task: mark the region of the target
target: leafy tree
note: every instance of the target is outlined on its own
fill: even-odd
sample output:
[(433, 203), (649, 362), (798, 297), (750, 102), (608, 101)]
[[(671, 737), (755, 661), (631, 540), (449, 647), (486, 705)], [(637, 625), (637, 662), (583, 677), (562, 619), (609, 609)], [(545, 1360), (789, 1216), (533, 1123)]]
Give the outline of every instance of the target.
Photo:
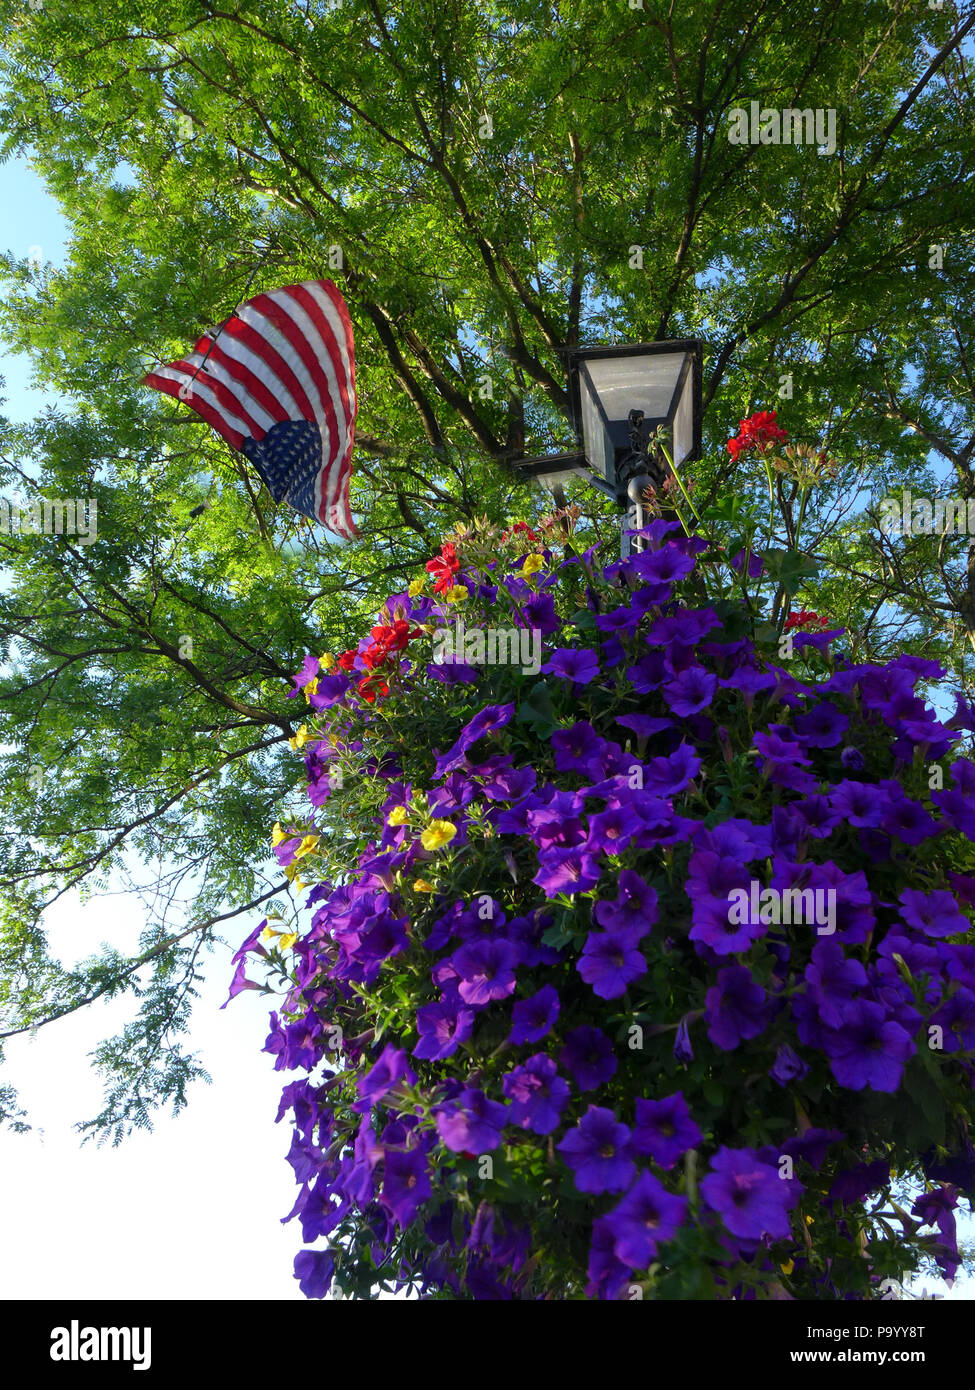
[[(560, 349), (578, 342), (694, 335), (704, 340), (707, 459), (694, 469), (701, 505), (732, 493), (761, 500), (765, 480), (719, 450), (739, 414), (773, 405), (791, 375), (790, 429), (798, 438), (825, 438), (847, 493), (809, 504), (810, 549), (824, 562), (821, 594), (869, 652), (899, 646), (942, 657), (962, 682), (972, 621), (970, 555), (956, 542), (941, 575), (936, 545), (912, 545), (879, 568), (865, 502), (948, 462), (968, 490), (975, 439), (968, 361), (973, 209), (967, 43), (975, 18), (908, 5), (823, 3), (809, 10), (762, 0), (744, 16), (719, 0), (684, 6), (516, 2), (503, 7), (425, 0), (360, 5), (268, 0), (251, 11), (229, 0), (85, 0), (37, 8), (2, 0), (5, 152), (28, 152), (72, 226), (66, 270), (38, 270), (11, 254), (2, 333), (71, 404), (23, 428), (4, 428), (2, 486), (48, 496), (97, 498), (101, 541), (86, 548), (63, 537), (0, 536), (8, 577), (2, 594), (4, 787), (2, 1033), (37, 1025), (93, 996), (155, 980), (133, 1036), (106, 1049), (102, 1063), (124, 1082), (100, 1120), (119, 1134), (160, 1096), (179, 1101), (193, 1065), (177, 1050), (182, 999), (223, 915), (277, 888), (262, 840), (268, 811), (292, 782), (283, 753), (297, 726), (281, 680), (305, 648), (346, 646), (395, 574), (430, 554), (455, 518), (507, 517), (517, 490), (513, 457), (573, 446)], [(269, 503), (250, 469), (175, 402), (151, 400), (136, 383), (252, 292), (325, 273), (343, 289), (355, 321), (360, 407), (354, 491), (363, 540), (339, 547)], [(163, 899), (187, 900), (185, 927), (147, 909), (143, 964), (107, 956), (66, 971), (45, 950), (42, 907), (71, 885), (97, 888), (109, 871), (159, 864)], [(837, 150), (730, 142), (729, 114), (751, 104), (837, 111)], [(942, 270), (929, 267), (931, 246), (945, 247)]]

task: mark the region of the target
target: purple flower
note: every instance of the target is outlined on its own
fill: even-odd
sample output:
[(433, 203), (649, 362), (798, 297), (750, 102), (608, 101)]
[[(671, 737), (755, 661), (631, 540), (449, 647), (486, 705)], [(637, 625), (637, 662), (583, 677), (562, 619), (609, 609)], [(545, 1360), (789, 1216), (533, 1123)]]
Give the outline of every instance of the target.
[(702, 760), (687, 743), (682, 743), (676, 751), (668, 757), (657, 757), (650, 760), (645, 769), (643, 785), (645, 791), (653, 797), (670, 798), (686, 788), (701, 769)]
[(795, 729), (808, 747), (827, 748), (836, 746), (844, 736), (849, 726), (849, 717), (841, 712), (836, 705), (829, 701), (823, 701), (795, 719)]
[(572, 1074), (581, 1090), (593, 1090), (612, 1077), (618, 1068), (612, 1042), (597, 1028), (589, 1026), (580, 1026), (567, 1033), (565, 1044), (560, 1055), (562, 1066)]
[(718, 971), (717, 986), (707, 990), (705, 1014), (709, 1038), (716, 1046), (725, 1051), (734, 1050), (742, 1041), (758, 1036), (764, 1029), (768, 1021), (767, 998), (764, 990), (754, 980), (746, 967), (731, 967)]
[(507, 1042), (513, 1045), (537, 1042), (548, 1034), (559, 1016), (560, 1004), (558, 993), (552, 985), (546, 985), (534, 995), (527, 999), (515, 1002), (512, 1011), (513, 1025)]
[(922, 1225), (937, 1227), (940, 1237), (937, 1247), (936, 1262), (941, 1268), (948, 1282), (952, 1283), (959, 1264), (954, 1210), (958, 1201), (958, 1191), (952, 1185), (921, 1194), (912, 1206), (912, 1214), (920, 1220)]
[(937, 890), (927, 893), (911, 889), (904, 889), (899, 895), (902, 919), (910, 926), (933, 937), (945, 937), (969, 931), (971, 925), (961, 912), (953, 895), (947, 891)]
[(597, 1217), (592, 1226), (592, 1238), (587, 1272), (589, 1281), (585, 1290), (587, 1298), (599, 1298), (605, 1300), (617, 1300), (630, 1280), (631, 1272), (616, 1256), (614, 1236), (607, 1224), (605, 1217)]
[(789, 1044), (783, 1044), (778, 1050), (775, 1060), (769, 1074), (776, 1083), (784, 1087), (791, 1081), (804, 1077), (809, 1071), (809, 1066), (803, 1061)]
[(407, 1227), (415, 1218), (419, 1207), (431, 1196), (432, 1190), (426, 1156), (420, 1151), (415, 1149), (408, 1151), (387, 1150), (384, 1164), (384, 1178), (381, 1196), (382, 1203), (390, 1212), (400, 1227)]
[(335, 1259), (330, 1249), (317, 1251), (309, 1250), (300, 1251), (294, 1258), (294, 1277), (299, 1280), (299, 1288), (306, 1298), (323, 1299), (329, 1290), (334, 1273)]
[(466, 943), (449, 958), (460, 981), (458, 992), (465, 1003), (483, 1007), (494, 1000), (503, 998), (513, 993), (516, 981), (515, 968), (518, 963), (518, 950), (505, 938), (489, 937)]
[(462, 730), (459, 738), (448, 752), (437, 756), (434, 775), (438, 779), (466, 764), (466, 754), (469, 749), (487, 734), (503, 727), (508, 724), (514, 715), (515, 709), (514, 702), (504, 705), (489, 706), (479, 712)]
[(615, 1255), (632, 1269), (645, 1269), (654, 1261), (661, 1245), (672, 1239), (686, 1216), (687, 1198), (670, 1194), (656, 1177), (644, 1171), (620, 1203), (607, 1214), (604, 1221), (613, 1235)]
[(864, 770), (866, 763), (864, 756), (856, 746), (847, 745), (842, 749), (840, 757), (841, 765), (845, 771), (860, 772)]
[(615, 722), (635, 733), (641, 742), (666, 729), (674, 727), (673, 720), (638, 714), (617, 716)]
[(703, 1140), (702, 1132), (690, 1115), (686, 1102), (680, 1091), (660, 1100), (636, 1099), (636, 1124), (631, 1142), (636, 1153), (648, 1155), (663, 1168), (672, 1168), (680, 1157), (689, 1149), (697, 1147)]
[(503, 769), (499, 771), (483, 784), (483, 793), (488, 799), (498, 801), (516, 801), (528, 795), (536, 785), (537, 776), (533, 768), (527, 767), (517, 769), (513, 768)]
[(820, 941), (812, 950), (810, 962), (804, 973), (809, 997), (815, 1002), (820, 1020), (829, 1028), (842, 1027), (849, 1006), (857, 991), (867, 987), (868, 981), (866, 970), (860, 961), (854, 958), (848, 959), (840, 943), (832, 940)]
[(890, 1178), (890, 1167), (888, 1163), (879, 1160), (869, 1164), (861, 1164), (852, 1169), (838, 1174), (831, 1186), (827, 1197), (832, 1201), (847, 1205), (859, 1202), (866, 1196), (889, 1184)]
[(480, 673), (477, 668), (451, 657), (441, 662), (428, 664), (425, 669), (428, 676), (442, 684), (449, 686), (476, 683), (480, 677)]
[(557, 1074), (556, 1063), (544, 1054), (536, 1054), (504, 1077), (503, 1086), (504, 1094), (510, 1101), (510, 1122), (541, 1135), (547, 1135), (557, 1128), (569, 1096), (569, 1084)]
[(717, 678), (702, 667), (694, 665), (688, 667), (674, 679), (664, 684), (663, 689), (664, 696), (669, 707), (674, 713), (682, 717), (686, 717), (696, 713), (712, 703), (717, 686)]
[(695, 1059), (689, 1035), (689, 1027), (690, 1015), (685, 1015), (680, 1020), (676, 1032), (673, 1053), (674, 1059), (685, 1065)]
[(633, 870), (625, 869), (620, 872), (618, 879), (619, 894), (615, 900), (601, 900), (595, 904), (594, 915), (599, 924), (608, 931), (628, 931), (636, 941), (649, 932), (658, 919), (658, 899), (656, 891), (650, 886)]
[(556, 1147), (573, 1172), (575, 1184), (580, 1191), (593, 1194), (611, 1191), (623, 1191), (630, 1185), (636, 1173), (636, 1167), (630, 1155), (630, 1130), (618, 1121), (611, 1110), (591, 1105), (576, 1126), (570, 1130)]
[(680, 546), (669, 542), (656, 552), (640, 552), (631, 562), (631, 569), (649, 584), (672, 584), (685, 577), (694, 569), (696, 562), (692, 557), (683, 553)]
[(416, 1075), (410, 1067), (407, 1052), (403, 1049), (398, 1049), (391, 1043), (386, 1045), (376, 1062), (365, 1076), (359, 1081), (358, 1090), (359, 1098), (352, 1108), (359, 1113), (366, 1112), (391, 1089), (404, 1079), (411, 1085), (416, 1082)]
[(712, 1160), (711, 1170), (700, 1184), (701, 1197), (707, 1206), (719, 1216), (730, 1233), (742, 1240), (760, 1240), (765, 1234), (775, 1239), (786, 1239), (791, 1233), (788, 1213), (797, 1196), (791, 1189), (793, 1184), (782, 1179), (777, 1168), (761, 1160), (753, 1149), (733, 1150), (722, 1146)]
[(553, 733), (550, 741), (555, 755), (555, 768), (560, 771), (576, 771), (585, 772), (589, 761), (600, 754), (606, 742), (596, 734), (591, 724), (586, 721), (578, 721), (568, 729), (558, 729)]
[(580, 685), (589, 684), (599, 673), (599, 663), (596, 654), (588, 649), (559, 648), (553, 651), (548, 662), (541, 666), (541, 672), (545, 674), (553, 674), (564, 680)]
[(622, 996), (626, 991), (630, 982), (648, 973), (646, 961), (630, 933), (625, 930), (614, 932), (590, 932), (576, 967), (582, 977), (602, 999), (613, 999)]
[(556, 614), (554, 600), (551, 594), (539, 592), (531, 594), (520, 603), (520, 614), (516, 609), (515, 616), (517, 624), (531, 630), (537, 630), (544, 636), (549, 636), (561, 626), (561, 621)]
[(443, 1000), (424, 1005), (417, 1010), (417, 1028), (420, 1039), (412, 1055), (427, 1060), (442, 1060), (454, 1054), (460, 1045), (472, 1035), (474, 1012)]
[(883, 818), (887, 798), (872, 784), (845, 780), (838, 783), (829, 794), (830, 807), (843, 821), (858, 828), (868, 828), (879, 827)]
[(860, 1001), (850, 1007), (844, 1027), (824, 1034), (824, 1044), (833, 1074), (839, 1084), (851, 1090), (858, 1091), (868, 1088), (875, 1091), (892, 1093), (898, 1090), (906, 1061), (916, 1050), (909, 1033), (898, 1023), (889, 1018), (883, 1006), (869, 1001)]
[(467, 1088), (454, 1100), (436, 1108), (436, 1128), (443, 1142), (452, 1151), (476, 1156), (498, 1147), (502, 1139), (502, 1132), (508, 1117), (507, 1107), (489, 1100), (481, 1090)]
[(580, 845), (566, 849), (552, 848), (539, 853), (539, 869), (532, 881), (543, 889), (548, 898), (563, 893), (571, 895), (587, 891), (596, 886), (600, 877), (600, 866), (595, 856)]

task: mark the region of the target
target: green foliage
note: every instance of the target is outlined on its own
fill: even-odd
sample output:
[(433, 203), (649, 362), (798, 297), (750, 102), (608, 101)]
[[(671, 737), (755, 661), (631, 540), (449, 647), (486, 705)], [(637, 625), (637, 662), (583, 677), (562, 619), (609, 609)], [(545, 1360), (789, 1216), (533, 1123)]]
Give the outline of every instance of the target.
[[(809, 502), (807, 549), (821, 561), (815, 603), (847, 626), (859, 656), (909, 649), (942, 657), (964, 684), (975, 617), (964, 542), (920, 538), (884, 557), (863, 504), (931, 468), (927, 496), (949, 468), (951, 486), (972, 492), (971, 322), (975, 198), (962, 21), (923, 8), (829, 1), (806, 11), (762, 0), (745, 15), (718, 3), (615, 5), (417, 0), (388, 6), (266, 0), (252, 11), (201, 0), (81, 0), (39, 7), (1, 0), (4, 154), (29, 154), (71, 226), (65, 269), (32, 269), (18, 247), (8, 253), (0, 333), (64, 404), (30, 425), (2, 427), (0, 485), (9, 494), (97, 498), (100, 540), (86, 549), (63, 538), (2, 536), (0, 767), (7, 834), (0, 851), (11, 972), (29, 959), (30, 981), (4, 993), (0, 1034), (28, 1027), (87, 997), (96, 982), (47, 958), (39, 935), (42, 907), (69, 886), (161, 872), (167, 894), (179, 888), (190, 926), (272, 889), (262, 828), (291, 781), (282, 750), (295, 729), (282, 682), (307, 648), (346, 646), (391, 580), (421, 562), (456, 518), (508, 516), (519, 486), (506, 464), (520, 453), (573, 447), (559, 348), (585, 341), (699, 335), (705, 344), (705, 434), (719, 446), (740, 414), (775, 405), (781, 376), (793, 374), (789, 427), (798, 438), (821, 438), (846, 471)], [(145, 369), (173, 357), (250, 293), (320, 274), (337, 281), (355, 320), (360, 411), (353, 496), (363, 540), (337, 547), (268, 501), (253, 474), (188, 411), (137, 388)], [(728, 112), (751, 102), (838, 109), (839, 151), (729, 143)], [(762, 473), (714, 451), (695, 479), (702, 508), (741, 496), (738, 524), (765, 505)], [(811, 600), (812, 569), (794, 575), (797, 602)], [(928, 266), (933, 244), (945, 246), (943, 269)]]

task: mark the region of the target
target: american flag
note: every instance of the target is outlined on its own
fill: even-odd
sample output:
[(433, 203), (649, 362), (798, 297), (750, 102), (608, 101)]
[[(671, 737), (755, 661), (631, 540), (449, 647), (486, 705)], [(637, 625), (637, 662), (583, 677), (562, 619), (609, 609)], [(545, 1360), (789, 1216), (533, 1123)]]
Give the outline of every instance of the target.
[(252, 463), (276, 501), (286, 500), (291, 507), (346, 539), (358, 535), (349, 508), (348, 492), (357, 404), (352, 326), (348, 309), (339, 290), (329, 281), (319, 280), (290, 285), (248, 300), (220, 328), (202, 336), (188, 356), (147, 373), (143, 383), (183, 400)]

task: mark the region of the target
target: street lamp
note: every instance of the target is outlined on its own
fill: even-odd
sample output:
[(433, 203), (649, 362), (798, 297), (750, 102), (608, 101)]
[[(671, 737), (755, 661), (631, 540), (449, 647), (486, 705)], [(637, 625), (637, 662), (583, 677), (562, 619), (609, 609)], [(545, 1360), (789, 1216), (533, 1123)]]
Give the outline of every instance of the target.
[[(565, 349), (572, 420), (583, 452), (514, 460), (519, 470), (549, 487), (558, 499), (565, 481), (572, 476), (584, 476), (626, 510), (624, 528), (638, 529), (643, 523), (642, 496), (649, 485), (660, 491), (670, 468), (654, 437), (658, 429), (666, 431), (675, 467), (701, 456), (701, 344), (698, 340), (684, 339), (656, 343)], [(622, 552), (630, 553), (624, 533)]]

